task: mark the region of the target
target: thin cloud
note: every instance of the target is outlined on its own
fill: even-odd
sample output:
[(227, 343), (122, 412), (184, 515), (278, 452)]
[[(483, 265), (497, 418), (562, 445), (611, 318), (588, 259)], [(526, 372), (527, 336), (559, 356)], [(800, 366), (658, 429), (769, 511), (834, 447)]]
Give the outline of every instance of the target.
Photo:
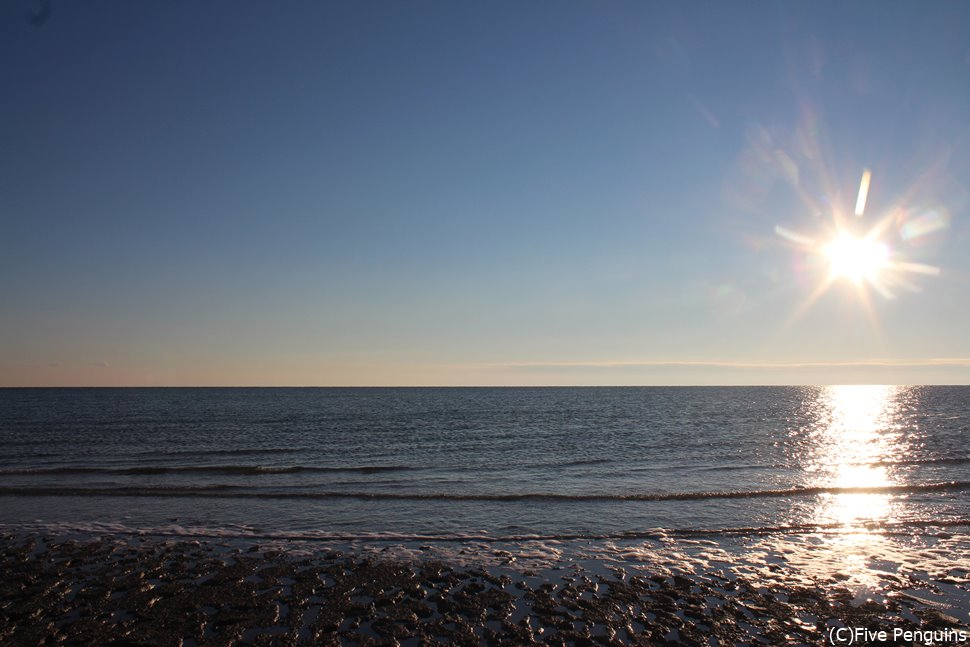
[(547, 370), (560, 369), (641, 369), (664, 368), (711, 368), (763, 370), (767, 369), (840, 368), (920, 368), (943, 367), (970, 367), (970, 358), (932, 358), (916, 360), (879, 359), (848, 361), (786, 362), (699, 361), (689, 360), (651, 361), (598, 361), (576, 362), (519, 362), (484, 364), (480, 368), (497, 369)]

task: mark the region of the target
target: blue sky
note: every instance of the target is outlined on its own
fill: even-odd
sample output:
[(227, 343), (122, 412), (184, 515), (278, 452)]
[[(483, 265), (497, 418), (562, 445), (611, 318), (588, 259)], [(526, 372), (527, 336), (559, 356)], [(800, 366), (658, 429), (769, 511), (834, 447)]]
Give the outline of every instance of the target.
[[(912, 3), (460, 3), (52, 2), (46, 21), (30, 20), (44, 3), (17, 1), (0, 7), (0, 220), (0, 385), (235, 385), (941, 383), (970, 383), (970, 298), (970, 6), (962, 2)], [(858, 237), (875, 228), (888, 260), (861, 280), (835, 275), (824, 245), (842, 226)], [(865, 213), (853, 215), (860, 179), (867, 168), (873, 176)]]

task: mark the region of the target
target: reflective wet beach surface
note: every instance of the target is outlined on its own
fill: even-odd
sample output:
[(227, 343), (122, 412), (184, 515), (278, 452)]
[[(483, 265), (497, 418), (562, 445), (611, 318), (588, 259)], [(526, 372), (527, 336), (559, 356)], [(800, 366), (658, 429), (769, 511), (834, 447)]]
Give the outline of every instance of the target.
[[(470, 578), (492, 582), (505, 597), (492, 629), (508, 641), (550, 639), (565, 622), (581, 622), (589, 631), (572, 634), (576, 638), (613, 635), (623, 644), (640, 635), (649, 644), (677, 629), (675, 636), (690, 643), (714, 635), (724, 639), (782, 644), (813, 643), (834, 626), (904, 627), (923, 630), (934, 627), (962, 628), (970, 624), (970, 571), (967, 566), (970, 544), (962, 534), (918, 532), (903, 534), (829, 532), (693, 535), (656, 533), (652, 538), (603, 540), (441, 541), (432, 537), (422, 542), (377, 540), (336, 541), (103, 534), (46, 535), (24, 534), (8, 538), (14, 545), (41, 545), (38, 559), (47, 564), (61, 564), (58, 547), (78, 545), (87, 557), (73, 563), (101, 588), (121, 589), (112, 583), (117, 568), (138, 571), (145, 556), (165, 551), (168, 560), (152, 568), (178, 584), (165, 589), (177, 599), (197, 599), (194, 587), (222, 567), (201, 568), (198, 552), (256, 554), (249, 575), (277, 563), (345, 556), (354, 563), (340, 568), (371, 598), (354, 608), (350, 622), (340, 625), (346, 637), (357, 636), (361, 624), (369, 631), (374, 620), (383, 621), (397, 600), (400, 584), (379, 586), (383, 567), (416, 579), (428, 564), (441, 565), (452, 574), (444, 590), (426, 586), (424, 604), (434, 599), (417, 622), (424, 629), (435, 626), (428, 618), (454, 623), (447, 611), (479, 605), (470, 598), (484, 591), (476, 586), (463, 590)], [(293, 607), (320, 605), (333, 591), (322, 589), (306, 600), (287, 597), (284, 604)], [(456, 626), (481, 639), (483, 629), (474, 622), (479, 610)], [(242, 620), (233, 614), (241, 632), (266, 623), (255, 616)], [(272, 625), (281, 633), (308, 630), (288, 624), (300, 616), (291, 616), (289, 621)], [(225, 581), (230, 590), (218, 594), (234, 599), (239, 578)], [(562, 599), (584, 599), (589, 606), (581, 608), (561, 604)], [(282, 572), (293, 578), (300, 567), (285, 566)], [(553, 597), (538, 606), (533, 593)], [(721, 626), (721, 633), (704, 633), (703, 627)], [(413, 626), (393, 630), (413, 637)], [(613, 596), (622, 582), (622, 606)], [(393, 598), (372, 608), (385, 592)], [(267, 598), (268, 614), (280, 600)], [(456, 636), (446, 632), (440, 641), (445, 645)], [(274, 556), (268, 563), (260, 557), (264, 551)], [(356, 577), (359, 562), (370, 564)], [(502, 624), (512, 618), (514, 629)], [(62, 574), (56, 580), (74, 582)]]
[(863, 600), (841, 581), (796, 575), (788, 558), (775, 547), (748, 548), (746, 562), (708, 541), (681, 542), (677, 549), (614, 544), (597, 558), (568, 558), (569, 547), (551, 561), (549, 551), (528, 546), (490, 547), (486, 554), (470, 544), (449, 554), (451, 547), (367, 547), (347, 554), (315, 544), (274, 546), (149, 539), (77, 541), (39, 537), (3, 536), (2, 563), (9, 576), (0, 587), (1, 637), (19, 643), (71, 638), (72, 644), (93, 645), (130, 639), (151, 644), (482, 644), (510, 645), (533, 644), (821, 644), (834, 631), (857, 627), (890, 632), (931, 632), (956, 637), (967, 625), (934, 599), (966, 598), (966, 570), (954, 569), (944, 578), (912, 577)]

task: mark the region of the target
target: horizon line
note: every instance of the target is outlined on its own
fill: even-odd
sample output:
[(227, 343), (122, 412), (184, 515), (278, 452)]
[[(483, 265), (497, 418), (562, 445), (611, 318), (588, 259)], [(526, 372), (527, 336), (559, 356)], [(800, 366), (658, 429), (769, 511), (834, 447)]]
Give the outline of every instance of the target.
[(212, 385), (200, 384), (181, 385), (173, 384), (149, 384), (67, 385), (12, 385), (0, 386), (0, 390), (11, 389), (138, 389), (153, 388), (176, 389), (234, 389), (300, 389), (304, 388), (333, 389), (442, 389), (446, 388), (465, 389), (478, 388), (497, 389), (502, 388), (525, 389), (564, 388), (758, 388), (830, 387), (835, 386), (875, 386), (930, 387), (955, 386), (970, 387), (970, 383), (891, 383), (869, 382), (834, 382), (830, 383), (786, 383), (782, 384), (762, 383), (712, 383), (690, 384), (679, 383), (663, 384), (540, 384), (412, 384), (369, 384), (333, 385), (293, 384), (279, 385), (263, 384), (259, 385), (229, 384)]

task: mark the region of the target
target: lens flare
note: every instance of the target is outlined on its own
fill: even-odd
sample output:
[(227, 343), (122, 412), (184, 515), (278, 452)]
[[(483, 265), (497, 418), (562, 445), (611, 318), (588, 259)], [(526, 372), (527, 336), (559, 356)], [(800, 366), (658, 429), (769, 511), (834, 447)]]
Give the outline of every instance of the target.
[(863, 216), (868, 195), (871, 178), (871, 170), (866, 169), (863, 174), (860, 183), (855, 210), (855, 216)]
[[(829, 225), (813, 235), (807, 235), (782, 226), (775, 226), (775, 233), (788, 244), (808, 257), (816, 259), (828, 270), (820, 278), (815, 288), (793, 314), (790, 323), (802, 316), (813, 304), (835, 284), (840, 281), (855, 287), (860, 301), (876, 329), (875, 315), (869, 296), (870, 289), (886, 299), (894, 299), (899, 288), (917, 291), (919, 287), (905, 277), (916, 274), (935, 276), (941, 272), (937, 267), (907, 260), (903, 249), (894, 249), (892, 243), (902, 247), (914, 239), (945, 228), (948, 222), (936, 212), (928, 212), (901, 225), (899, 221), (904, 210), (899, 206), (891, 208), (867, 230), (860, 234), (872, 179), (871, 171), (865, 169), (860, 181), (855, 213), (856, 218), (846, 219), (838, 209), (830, 206), (832, 219)], [(820, 263), (806, 263), (808, 267), (818, 267)], [(893, 236), (898, 228), (899, 236)]]

